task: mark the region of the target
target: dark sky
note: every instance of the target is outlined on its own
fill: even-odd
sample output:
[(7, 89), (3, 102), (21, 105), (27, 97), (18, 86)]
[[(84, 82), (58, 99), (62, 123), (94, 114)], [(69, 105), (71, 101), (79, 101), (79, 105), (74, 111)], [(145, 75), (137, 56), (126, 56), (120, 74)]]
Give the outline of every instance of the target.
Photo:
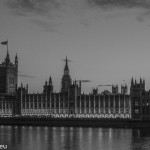
[[(0, 41), (4, 41), (8, 39), (10, 56), (12, 61), (14, 61), (15, 54), (18, 53), (19, 61), (19, 73), (25, 75), (32, 76), (35, 78), (25, 77), (19, 77), (19, 85), (22, 81), (24, 84), (29, 83), (29, 87), (30, 91), (42, 91), (43, 85), (50, 75), (52, 76), (55, 91), (60, 91), (61, 79), (63, 73), (64, 65), (63, 59), (67, 56), (72, 62), (69, 63), (70, 72), (72, 79), (85, 79), (90, 80), (93, 82), (83, 84), (83, 91), (88, 92), (94, 87), (100, 84), (118, 84), (118, 85), (126, 83), (130, 86), (130, 81), (132, 76), (138, 79), (141, 77), (145, 79), (147, 89), (150, 89), (150, 8), (150, 0), (0, 0)], [(1, 45), (0, 48), (0, 62), (2, 62), (6, 54), (6, 47)], [(105, 88), (100, 88), (99, 91), (101, 91)]]

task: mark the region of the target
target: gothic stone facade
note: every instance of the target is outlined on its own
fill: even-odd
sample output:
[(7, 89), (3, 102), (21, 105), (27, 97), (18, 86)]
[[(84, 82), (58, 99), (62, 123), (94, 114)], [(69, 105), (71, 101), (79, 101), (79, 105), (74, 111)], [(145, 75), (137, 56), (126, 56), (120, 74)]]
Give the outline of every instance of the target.
[(94, 89), (92, 93), (87, 94), (81, 93), (81, 82), (74, 81), (72, 82), (69, 72), (68, 59), (65, 60), (64, 74), (62, 78), (61, 87), (61, 91), (57, 93), (53, 92), (53, 87), (52, 78), (50, 77), (48, 82), (46, 81), (43, 87), (43, 92), (39, 94), (39, 93), (35, 94), (35, 93), (30, 94), (28, 91), (28, 84), (25, 88), (21, 83), (21, 87), (17, 88), (18, 72), (18, 59), (16, 55), (14, 64), (10, 62), (8, 51), (6, 58), (2, 64), (0, 64), (0, 116), (8, 115), (9, 116), (15, 115), (28, 116), (40, 116), (63, 117), (96, 118), (121, 118), (144, 119), (150, 119), (150, 91), (145, 91), (145, 81), (140, 79), (140, 82), (138, 83), (132, 79), (131, 81), (130, 94), (127, 94), (127, 86), (121, 86), (121, 93), (118, 92), (118, 85), (112, 86), (112, 92), (106, 91), (99, 94), (98, 89)]
[(19, 98), (21, 101), (21, 115), (26, 116), (39, 116), (64, 117), (83, 117), (87, 118), (91, 117), (102, 118), (131, 118), (131, 102), (130, 95), (127, 94), (127, 87), (122, 85), (121, 89), (121, 93), (118, 92), (118, 86), (112, 86), (112, 93), (110, 92), (104, 91), (103, 93), (99, 94), (98, 94), (97, 90), (93, 90), (93, 93), (89, 94), (87, 94), (81, 93), (81, 80), (78, 84), (76, 80), (72, 82), (69, 74), (68, 59), (66, 58), (65, 62), (66, 62), (64, 70), (64, 74), (62, 78), (62, 85), (61, 92), (57, 93), (54, 93), (53, 90), (52, 78), (50, 77), (48, 82), (46, 81), (43, 89), (43, 93), (39, 94), (30, 94), (28, 93), (28, 89), (22, 86), (22, 84), (18, 91), (21, 94), (17, 94), (21, 96)]

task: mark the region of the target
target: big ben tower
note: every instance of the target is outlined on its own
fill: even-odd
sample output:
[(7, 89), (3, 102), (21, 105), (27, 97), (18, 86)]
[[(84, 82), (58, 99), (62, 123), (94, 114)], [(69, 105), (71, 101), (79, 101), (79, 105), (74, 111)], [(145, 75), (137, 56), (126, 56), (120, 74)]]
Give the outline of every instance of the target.
[(62, 83), (61, 92), (63, 93), (68, 92), (69, 88), (71, 84), (71, 78), (69, 74), (68, 61), (67, 57), (66, 56), (65, 63), (64, 74), (62, 78)]

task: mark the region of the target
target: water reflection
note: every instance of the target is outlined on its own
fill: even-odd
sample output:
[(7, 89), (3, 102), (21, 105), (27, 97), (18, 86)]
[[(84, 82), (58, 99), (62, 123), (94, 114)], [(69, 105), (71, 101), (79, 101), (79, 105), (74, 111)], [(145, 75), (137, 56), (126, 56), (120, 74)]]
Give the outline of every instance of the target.
[(68, 150), (149, 150), (150, 148), (150, 129), (123, 129), (101, 128), (88, 128), (58, 127), (47, 127), (17, 126), (0, 126), (0, 144), (9, 146), (8, 147), (8, 149), (13, 150)]
[(145, 150), (150, 149), (150, 129), (145, 129), (147, 130), (141, 129), (139, 130), (132, 130), (132, 136), (131, 149), (136, 150)]

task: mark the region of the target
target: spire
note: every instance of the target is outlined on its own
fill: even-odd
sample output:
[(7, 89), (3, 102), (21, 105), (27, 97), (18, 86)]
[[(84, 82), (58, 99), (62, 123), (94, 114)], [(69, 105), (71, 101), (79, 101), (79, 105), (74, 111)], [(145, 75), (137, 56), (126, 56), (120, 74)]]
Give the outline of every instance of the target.
[(26, 86), (26, 91), (28, 95), (28, 83)]
[(45, 81), (45, 86), (47, 86), (47, 81)]
[(7, 54), (6, 55), (5, 62), (8, 63), (10, 62), (9, 53), (8, 48), (7, 50)]
[(15, 60), (15, 64), (17, 67), (18, 63), (18, 57), (16, 52)]
[(49, 85), (52, 85), (52, 79), (50, 75), (49, 81)]
[(131, 83), (131, 85), (134, 85), (134, 81), (132, 76)]
[(21, 88), (23, 88), (23, 85), (21, 81)]
[(145, 79), (143, 79), (143, 84), (145, 84)]
[(135, 80), (135, 86), (137, 83), (136, 78)]
[(64, 92), (68, 92), (68, 88), (69, 89), (72, 82), (71, 83), (71, 78), (69, 74), (69, 71), (68, 64), (69, 61), (66, 55), (66, 59), (63, 61), (65, 61), (64, 74), (62, 78), (62, 84), (61, 91)]
[(65, 60), (66, 64), (65, 62), (64, 74), (69, 74), (68, 62), (67, 55)]
[(143, 84), (145, 90), (145, 79), (143, 79)]
[(69, 70), (68, 65), (68, 60), (66, 55), (66, 59), (65, 62), (66, 62), (65, 66), (65, 70)]
[(16, 52), (15, 61), (15, 62), (18, 61), (18, 57)]

